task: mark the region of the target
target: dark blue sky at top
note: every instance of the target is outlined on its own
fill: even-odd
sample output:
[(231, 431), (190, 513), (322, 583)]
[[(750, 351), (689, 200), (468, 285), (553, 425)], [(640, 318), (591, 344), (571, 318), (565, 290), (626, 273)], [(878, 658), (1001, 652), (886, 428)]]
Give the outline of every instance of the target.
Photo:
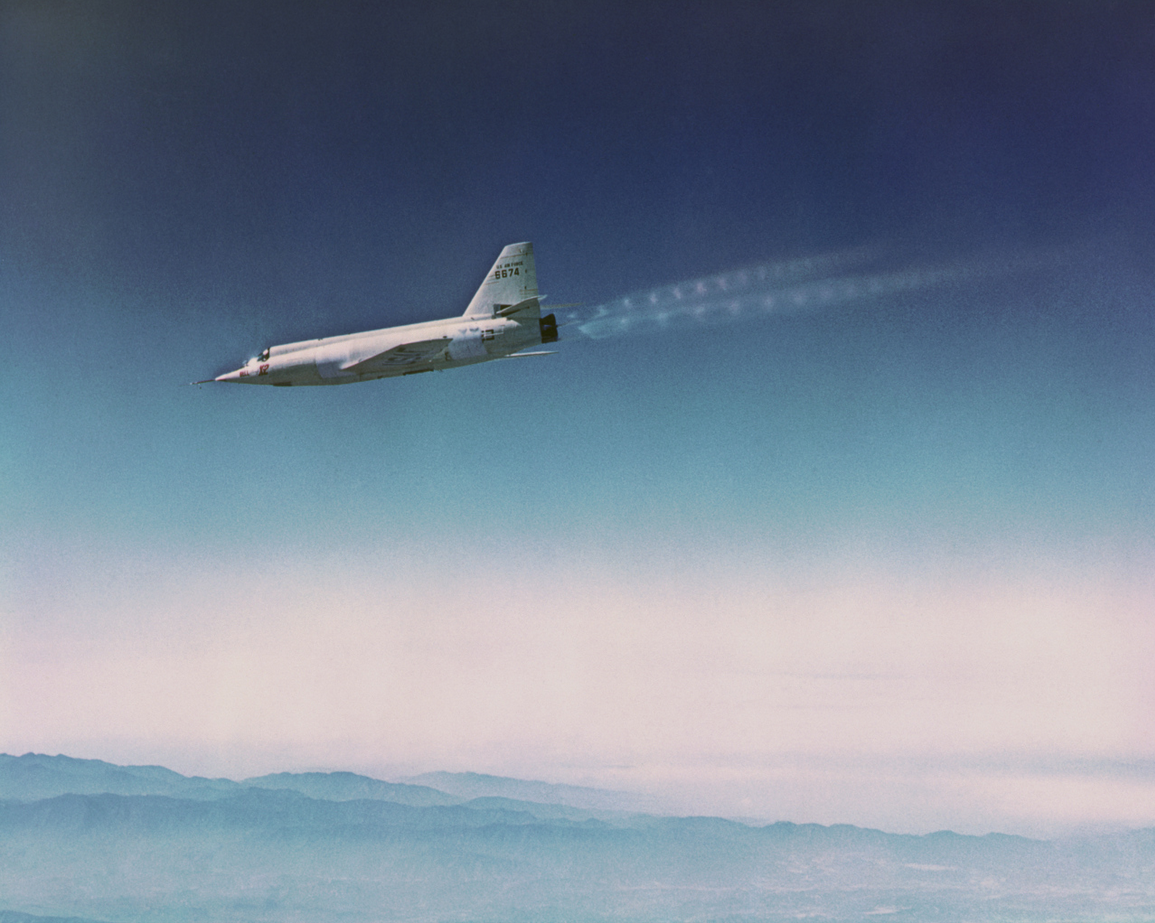
[[(363, 525), (391, 517), (452, 525), (460, 507), (444, 499), (466, 478), (517, 462), (534, 477), (492, 486), (495, 505), (546, 533), (560, 515), (590, 531), (680, 528), (702, 542), (727, 529), (926, 522), (946, 528), (981, 519), (994, 532), (1022, 516), (1041, 534), (1058, 525), (1132, 535), (1150, 520), (1150, 240), (1155, 212), (1155, 15), (1147, 3), (447, 4), (10, 4), (0, 11), (0, 256), (9, 514), (32, 531), (168, 533), (175, 514), (187, 536), (207, 534), (259, 508), (294, 542), (316, 538), (294, 515)], [(637, 290), (774, 259), (876, 243), (917, 264), (1076, 245), (1083, 256), (991, 288), (923, 293), (865, 307), (703, 332), (575, 345), (559, 359), (301, 395), (183, 387), (233, 366), (266, 344), (459, 313), (502, 244), (534, 240), (541, 288), (556, 300), (597, 304)], [(493, 510), (472, 529), (508, 528)]]
[(316, 299), (382, 291), (397, 275), (470, 255), (483, 273), (491, 247), (476, 238), (557, 235), (588, 242), (567, 262), (610, 277), (607, 294), (796, 251), (911, 237), (971, 247), (989, 240), (1036, 241), (1102, 229), (1148, 231), (1153, 195), (1146, 159), (1154, 134), (1151, 11), (1143, 4), (480, 4), (337, 5), (287, 11), (278, 4), (162, 5), (100, 3), (58, 8), (16, 3), (4, 19), (6, 250), (35, 267), (77, 271), (149, 286), (218, 286), (224, 295), (254, 299), (307, 287)]

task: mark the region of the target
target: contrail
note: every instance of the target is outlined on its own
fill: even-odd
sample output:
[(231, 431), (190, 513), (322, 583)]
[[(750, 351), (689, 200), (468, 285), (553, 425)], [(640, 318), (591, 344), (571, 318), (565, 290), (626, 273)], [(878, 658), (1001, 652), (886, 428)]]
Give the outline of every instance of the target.
[(898, 270), (863, 272), (861, 266), (877, 260), (878, 252), (874, 247), (857, 249), (749, 267), (635, 293), (569, 316), (566, 321), (587, 337), (598, 339), (626, 334), (674, 329), (697, 324), (715, 324), (773, 314), (818, 310), (845, 303), (923, 289), (937, 285), (989, 276), (1011, 268), (1005, 260), (1000, 267), (977, 262), (927, 266), (909, 266)]

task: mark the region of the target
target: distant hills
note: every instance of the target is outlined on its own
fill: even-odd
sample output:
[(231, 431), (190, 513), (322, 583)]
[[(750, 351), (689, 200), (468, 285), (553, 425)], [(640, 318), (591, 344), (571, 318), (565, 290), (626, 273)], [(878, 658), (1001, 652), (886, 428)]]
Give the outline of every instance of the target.
[(336, 801), (365, 800), (379, 800), (420, 807), (458, 804), (464, 799), (426, 785), (390, 783), (347, 772), (313, 773), (280, 773), (248, 779), (240, 784), (244, 787), (295, 791), (312, 798)]
[(404, 782), (426, 786), (467, 799), (486, 797), (506, 798), (595, 810), (637, 812), (655, 810), (656, 800), (632, 794), (593, 788), (516, 779), (473, 773), (434, 772), (406, 778)]
[(628, 811), (629, 795), (473, 774), (433, 773), (394, 783), (348, 773), (281, 773), (240, 781), (186, 777), (160, 766), (124, 767), (98, 761), (32, 755), (0, 757), (0, 923), (224, 921), (534, 921), (799, 920), (1007, 920), (1134, 921), (1155, 919), (1155, 830), (1062, 841), (1043, 841), (1011, 836), (899, 835), (849, 826), (777, 824), (756, 826), (715, 818), (664, 817)]
[(179, 794), (184, 797), (213, 797), (234, 788), (239, 784), (226, 779), (211, 780), (197, 777), (190, 778), (160, 766), (118, 766), (98, 760), (29, 754), (18, 757), (0, 753), (0, 799), (29, 800), (48, 798), (63, 794), (94, 794), (107, 793), (129, 795), (150, 794), (173, 795)]
[(18, 757), (0, 753), (0, 800), (36, 800), (67, 794), (165, 795), (198, 800), (227, 797), (249, 788), (295, 791), (313, 798), (336, 801), (381, 800), (420, 807), (458, 804), (477, 798), (500, 798), (597, 810), (637, 812), (646, 808), (653, 809), (653, 803), (641, 796), (607, 790), (468, 773), (434, 772), (397, 782), (387, 782), (348, 772), (277, 773), (238, 781), (185, 776), (160, 766), (118, 766), (98, 760), (31, 754)]

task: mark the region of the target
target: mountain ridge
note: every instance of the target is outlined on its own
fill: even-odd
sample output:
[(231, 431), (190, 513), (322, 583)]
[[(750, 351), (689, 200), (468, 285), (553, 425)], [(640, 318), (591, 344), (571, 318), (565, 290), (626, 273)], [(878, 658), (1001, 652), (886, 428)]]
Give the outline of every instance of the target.
[(408, 784), (426, 785), (463, 798), (501, 797), (587, 809), (611, 811), (657, 812), (658, 801), (652, 797), (625, 792), (599, 788), (521, 779), (470, 772), (455, 772), (438, 771), (403, 777), (402, 781)]
[(653, 799), (624, 792), (473, 773), (435, 772), (391, 782), (346, 771), (293, 773), (281, 772), (237, 780), (184, 775), (161, 766), (122, 766), (97, 760), (29, 753), (19, 757), (0, 753), (0, 800), (36, 800), (67, 794), (167, 795), (205, 799), (227, 797), (244, 788), (288, 789), (326, 800), (383, 800), (416, 806), (453, 805), (479, 798), (499, 798), (604, 812), (642, 813)]
[[(867, 921), (881, 915), (946, 923), (995, 918), (1022, 923), (1050, 920), (1138, 922), (1155, 918), (1155, 828), (1065, 841), (1036, 840), (1007, 834), (897, 834), (845, 824), (747, 823), (715, 817), (679, 817), (598, 810), (485, 795), (473, 799), (347, 773), (277, 773), (240, 782), (184, 777), (160, 767), (124, 767), (70, 758), (0, 758), (0, 923), (57, 923), (62, 920), (116, 923), (176, 923), (196, 918), (235, 922), (307, 919), (321, 923), (368, 923), (382, 919), (435, 923), (450, 919), (528, 922), (561, 917), (600, 923), (657, 923), (673, 919), (786, 921), (803, 917)], [(185, 787), (188, 794), (70, 793), (20, 800), (2, 787), (28, 769), (36, 782), (20, 791), (44, 791), (56, 769), (55, 784)], [(406, 804), (379, 796), (388, 794), (453, 802)], [(480, 777), (483, 785), (508, 787), (508, 780)], [(545, 796), (564, 796), (544, 783)]]

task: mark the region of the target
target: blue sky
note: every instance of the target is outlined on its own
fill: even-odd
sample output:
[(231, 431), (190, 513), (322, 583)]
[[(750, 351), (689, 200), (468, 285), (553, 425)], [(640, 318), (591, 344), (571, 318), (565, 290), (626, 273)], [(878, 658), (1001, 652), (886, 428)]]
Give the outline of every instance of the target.
[[(11, 3), (0, 14), (0, 382), (0, 749), (166, 764), (180, 771), (235, 776), (287, 769), (352, 769), (376, 774), (465, 769), (656, 792), (678, 810), (922, 830), (1052, 832), (1083, 824), (1155, 824), (1155, 634), (1151, 260), (1155, 20), (1146, 4), (588, 4), (354, 5), (297, 12), (262, 3), (181, 8)], [(346, 387), (292, 390), (193, 386), (270, 344), (459, 314), (503, 244), (533, 240), (541, 290), (578, 315), (641, 318), (621, 336), (572, 323), (556, 357)], [(718, 306), (662, 324), (637, 307), (674, 286), (762, 267), (772, 308)]]

